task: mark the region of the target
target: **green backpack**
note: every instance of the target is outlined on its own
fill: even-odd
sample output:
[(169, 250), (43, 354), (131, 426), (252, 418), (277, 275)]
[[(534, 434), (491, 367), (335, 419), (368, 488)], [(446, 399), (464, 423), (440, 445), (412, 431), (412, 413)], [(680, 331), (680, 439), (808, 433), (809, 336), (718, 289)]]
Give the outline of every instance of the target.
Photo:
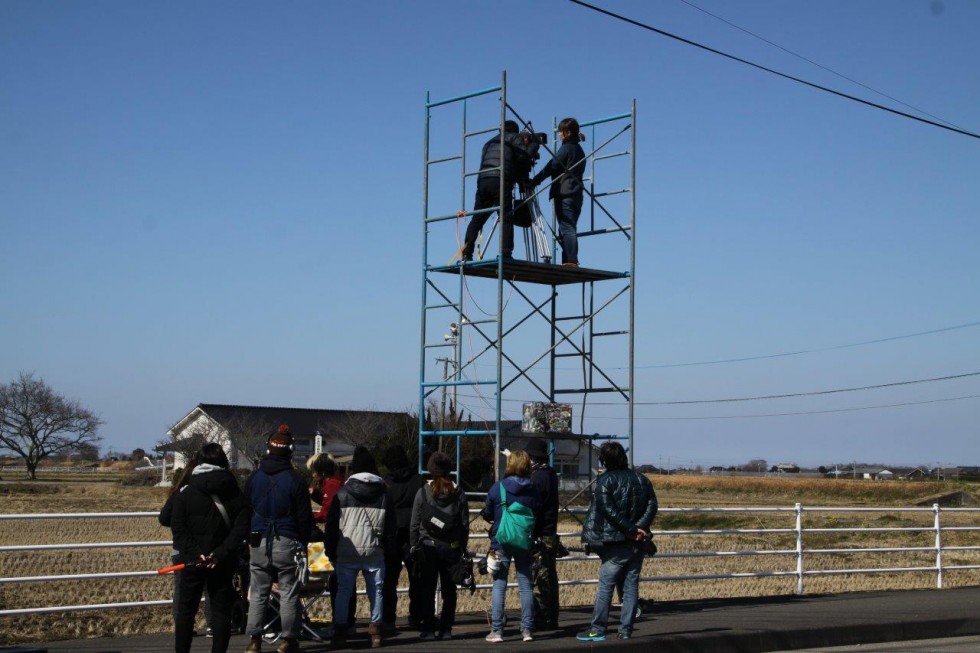
[(533, 511), (527, 506), (518, 502), (508, 503), (505, 489), (502, 481), (499, 486), (502, 508), (500, 522), (497, 529), (496, 536), (497, 543), (501, 546), (512, 551), (517, 550), (525, 552), (530, 550), (532, 543), (532, 537), (535, 521)]

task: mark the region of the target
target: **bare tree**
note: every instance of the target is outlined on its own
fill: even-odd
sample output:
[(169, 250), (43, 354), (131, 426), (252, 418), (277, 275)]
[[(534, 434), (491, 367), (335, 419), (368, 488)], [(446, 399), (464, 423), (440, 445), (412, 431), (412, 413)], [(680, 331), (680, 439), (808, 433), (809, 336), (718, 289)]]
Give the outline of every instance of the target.
[(84, 407), (76, 400), (70, 400), (58, 394), (40, 378), (21, 372), (16, 380), (6, 385), (0, 385), (0, 449), (6, 449), (23, 458), (25, 462), (29, 479), (36, 479), (37, 468), (41, 460), (49, 456), (73, 451), (99, 442), (98, 429), (103, 423), (94, 413)]
[(374, 450), (389, 439), (393, 426), (391, 414), (372, 411), (364, 411), (348, 410), (340, 411), (339, 415), (327, 422), (320, 421), (317, 425), (317, 430), (325, 436), (332, 436), (352, 446), (363, 446), (369, 449)]
[(244, 412), (238, 412), (226, 421), (225, 426), (228, 438), (232, 446), (243, 454), (253, 467), (257, 467), (266, 450), (268, 438), (276, 429), (277, 423), (267, 418)]

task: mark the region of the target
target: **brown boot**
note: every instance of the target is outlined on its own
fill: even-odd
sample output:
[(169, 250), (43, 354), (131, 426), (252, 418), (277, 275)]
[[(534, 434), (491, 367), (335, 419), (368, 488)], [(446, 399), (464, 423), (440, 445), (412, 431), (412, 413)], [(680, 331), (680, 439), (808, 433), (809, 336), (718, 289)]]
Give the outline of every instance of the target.
[(298, 640), (294, 638), (284, 638), (277, 648), (277, 653), (297, 653), (300, 651)]
[(373, 648), (380, 647), (382, 643), (382, 628), (381, 623), (374, 622), (368, 626), (367, 631), (370, 638), (371, 646)]
[(261, 653), (262, 649), (262, 637), (259, 635), (253, 635), (250, 639), (248, 645), (246, 649), (246, 653)]

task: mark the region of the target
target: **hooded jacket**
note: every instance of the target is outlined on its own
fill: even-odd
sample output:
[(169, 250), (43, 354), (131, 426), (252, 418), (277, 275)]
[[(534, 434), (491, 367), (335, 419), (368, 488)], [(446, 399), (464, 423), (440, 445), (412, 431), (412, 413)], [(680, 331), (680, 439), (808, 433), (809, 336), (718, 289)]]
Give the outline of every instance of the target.
[[(436, 540), (456, 545), (464, 552), (468, 544), (469, 526), (469, 509), (466, 495), (454, 484), (455, 491), (450, 494), (443, 494), (437, 497), (433, 495), (432, 482), (428, 481), (416, 494), (411, 516), (410, 542), (413, 546), (425, 543), (426, 540)], [(448, 541), (433, 534), (426, 525), (424, 505), (433, 506), (449, 517), (453, 532)]]
[(504, 140), (503, 157), (501, 157), (501, 141), (499, 133), (484, 144), (481, 154), (481, 160), (480, 171), (478, 175), (478, 180), (491, 179), (499, 179), (501, 166), (503, 168), (506, 188), (508, 188), (514, 183), (526, 177), (530, 168), (530, 160), (522, 138), (519, 133), (511, 132), (504, 132)]
[(517, 502), (530, 508), (536, 515), (540, 513), (541, 500), (537, 489), (530, 479), (516, 476), (509, 476), (491, 486), (487, 495), (486, 504), (482, 514), (485, 518), (492, 518), (492, 523), (490, 533), (490, 548), (496, 549), (500, 548), (496, 540), (496, 534), (502, 512), (500, 488), (502, 483), (506, 492), (508, 503)]
[(334, 497), (325, 526), (326, 551), (331, 560), (339, 562), (374, 562), (382, 560), (395, 532), (396, 522), (395, 510), (389, 510), (384, 479), (368, 471), (352, 475)]
[(426, 485), (426, 481), (418, 474), (414, 465), (392, 471), (386, 478), (389, 509), (393, 509), (396, 514), (397, 528), (400, 530), (409, 528), (411, 522), (414, 502), (419, 490)]
[[(174, 547), (178, 552), (178, 561), (186, 563), (199, 560), (201, 555), (213, 554), (216, 560), (222, 562), (238, 552), (248, 534), (249, 514), (248, 504), (235, 479), (229, 470), (209, 464), (201, 464), (194, 468), (187, 484), (174, 495), (171, 505), (170, 525), (173, 531)], [(230, 526), (226, 522), (211, 495), (216, 496), (222, 503), (228, 515)]]
[(599, 545), (603, 543), (630, 541), (638, 528), (648, 530), (658, 510), (657, 498), (651, 483), (646, 476), (629, 469), (608, 470), (599, 476), (596, 482), (594, 494), (586, 515), (581, 538), (584, 543)]
[(251, 530), (269, 537), (283, 536), (307, 544), (314, 528), (314, 524), (309, 494), (305, 480), (293, 467), (289, 457), (269, 454), (261, 459), (258, 469), (253, 472), (246, 483), (245, 494), (252, 508)]
[(559, 509), (558, 476), (554, 469), (546, 463), (533, 463), (530, 481), (537, 487), (541, 500), (541, 510), (536, 515), (535, 536), (543, 536), (556, 535)]

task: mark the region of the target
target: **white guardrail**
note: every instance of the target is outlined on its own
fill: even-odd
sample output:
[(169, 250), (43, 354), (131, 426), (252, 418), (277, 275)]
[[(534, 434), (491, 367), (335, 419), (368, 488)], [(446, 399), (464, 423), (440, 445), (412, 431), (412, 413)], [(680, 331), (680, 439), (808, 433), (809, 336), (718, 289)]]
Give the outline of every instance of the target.
[[(943, 546), (943, 534), (951, 532), (980, 532), (980, 526), (944, 526), (941, 519), (944, 514), (968, 513), (980, 516), (980, 508), (944, 508), (935, 503), (932, 507), (806, 507), (798, 504), (790, 507), (661, 508), (657, 514), (784, 513), (793, 519), (793, 526), (788, 528), (718, 529), (695, 530), (691, 529), (652, 530), (654, 537), (750, 535), (794, 535), (795, 547), (791, 549), (729, 550), (657, 554), (657, 559), (726, 557), (781, 556), (794, 559), (793, 569), (771, 571), (640, 577), (642, 582), (689, 581), (773, 577), (796, 577), (796, 594), (804, 594), (804, 578), (808, 576), (844, 574), (866, 574), (908, 572), (932, 573), (936, 575), (936, 587), (942, 589), (944, 570), (980, 570), (980, 565), (947, 565), (943, 563), (943, 553), (949, 551), (980, 551), (980, 546)], [(903, 552), (933, 552), (936, 564), (927, 566), (821, 569), (806, 569), (803, 562), (807, 556), (830, 554), (902, 553)], [(807, 534), (849, 534), (898, 533), (933, 533), (935, 545), (923, 547), (806, 548), (803, 543)], [(805, 513), (930, 513), (933, 517), (931, 525), (908, 527), (850, 527), (844, 528), (804, 527)], [(172, 547), (171, 540), (157, 541), (14, 545), (0, 545), (0, 552), (67, 550), (107, 548)], [(156, 570), (144, 571), (10, 577), (0, 577), (0, 585), (19, 583), (37, 583), (57, 581), (145, 577), (159, 575)], [(171, 600), (69, 605), (0, 610), (0, 616), (54, 612), (171, 605)], [(158, 518), (158, 512), (126, 512), (122, 513), (64, 513), (0, 514), (0, 520)], [(599, 560), (596, 555), (570, 555), (557, 561), (564, 562)], [(598, 584), (598, 579), (559, 580), (559, 585), (579, 585)], [(580, 531), (558, 533), (564, 537), (579, 537)], [(470, 539), (487, 539), (487, 533), (474, 533)], [(585, 509), (566, 509), (567, 513), (582, 514)], [(492, 586), (487, 584), (476, 586), (486, 590)]]

